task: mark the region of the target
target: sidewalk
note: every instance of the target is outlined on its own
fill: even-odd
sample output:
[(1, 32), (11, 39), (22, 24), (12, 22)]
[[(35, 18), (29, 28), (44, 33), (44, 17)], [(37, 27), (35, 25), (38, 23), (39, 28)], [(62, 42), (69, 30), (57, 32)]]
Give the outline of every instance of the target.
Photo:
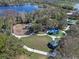
[(11, 33), (12, 35), (19, 39), (23, 38), (24, 37), (29, 37), (31, 35), (20, 35), (22, 36), (17, 35), (13, 34), (15, 33)]
[(34, 49), (30, 48), (25, 45), (24, 44), (23, 48), (30, 52), (32, 52), (40, 54), (47, 56), (50, 56), (55, 57), (57, 55), (54, 53), (50, 54), (49, 52), (46, 52)]

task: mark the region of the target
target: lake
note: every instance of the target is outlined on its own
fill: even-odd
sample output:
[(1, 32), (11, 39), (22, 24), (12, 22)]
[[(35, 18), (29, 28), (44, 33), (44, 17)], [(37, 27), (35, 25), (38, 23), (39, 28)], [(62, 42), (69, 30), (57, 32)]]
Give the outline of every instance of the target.
[(79, 10), (79, 3), (78, 3), (74, 5), (74, 9), (75, 9)]
[(39, 9), (38, 5), (26, 4), (22, 5), (14, 5), (4, 6), (0, 6), (0, 15), (5, 15), (3, 14), (7, 13), (11, 14), (11, 12), (14, 13), (14, 12), (19, 13), (32, 13), (34, 11), (40, 10)]

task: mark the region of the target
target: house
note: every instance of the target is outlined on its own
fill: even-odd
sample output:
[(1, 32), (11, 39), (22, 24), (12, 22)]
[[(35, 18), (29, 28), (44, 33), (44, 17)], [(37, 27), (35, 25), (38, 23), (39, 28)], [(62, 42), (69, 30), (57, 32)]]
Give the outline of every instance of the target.
[(79, 21), (77, 20), (67, 19), (67, 24), (70, 25), (74, 25)]
[(75, 19), (71, 19), (67, 18), (68, 19), (63, 19), (65, 20), (60, 21), (61, 25), (63, 25), (63, 27), (67, 27), (69, 25), (74, 25), (79, 21)]

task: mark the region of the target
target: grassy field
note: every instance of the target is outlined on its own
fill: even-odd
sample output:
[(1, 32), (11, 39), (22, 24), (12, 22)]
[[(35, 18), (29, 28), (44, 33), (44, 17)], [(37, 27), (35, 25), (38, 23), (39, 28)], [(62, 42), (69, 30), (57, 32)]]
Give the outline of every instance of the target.
[(49, 57), (41, 55), (33, 53), (31, 54), (29, 55), (31, 56), (27, 55), (18, 55), (14, 58), (17, 59), (47, 59)]
[(60, 30), (58, 34), (55, 35), (57, 36), (61, 36), (62, 37), (66, 35), (61, 31)]
[(47, 36), (41, 36), (43, 37), (37, 36), (30, 36), (32, 37), (22, 38), (22, 42), (26, 45), (31, 48), (34, 48), (40, 50), (46, 51), (50, 51), (50, 50), (47, 46), (48, 42), (52, 41), (51, 40), (51, 38)]
[[(47, 36), (39, 36), (33, 35), (33, 36), (25, 38), (23, 38), (21, 39), (24, 44), (31, 48), (33, 48), (44, 51), (48, 51), (49, 53), (50, 50), (47, 46), (48, 42), (52, 41), (51, 40), (51, 38)], [(15, 59), (21, 59), (19, 58), (25, 59), (23, 58), (28, 59), (47, 59), (49, 57), (38, 54), (29, 52), (26, 50), (25, 51), (26, 55), (19, 56)]]

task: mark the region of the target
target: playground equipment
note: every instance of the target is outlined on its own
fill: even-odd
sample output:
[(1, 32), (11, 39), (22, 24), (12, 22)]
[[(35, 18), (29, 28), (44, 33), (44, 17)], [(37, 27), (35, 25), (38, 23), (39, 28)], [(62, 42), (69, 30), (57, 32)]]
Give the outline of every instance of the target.
[(52, 35), (52, 34), (56, 34), (60, 31), (59, 30), (56, 26), (56, 28), (50, 28), (47, 32), (47, 34)]
[(46, 45), (51, 49), (53, 50), (56, 49), (59, 45), (59, 40), (55, 40), (50, 42)]

